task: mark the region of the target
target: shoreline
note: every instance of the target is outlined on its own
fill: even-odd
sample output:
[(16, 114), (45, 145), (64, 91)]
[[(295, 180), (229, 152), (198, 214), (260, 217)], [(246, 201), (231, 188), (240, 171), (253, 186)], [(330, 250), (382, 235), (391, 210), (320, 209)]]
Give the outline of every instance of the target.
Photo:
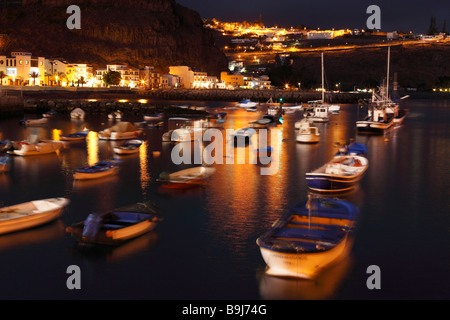
[[(249, 99), (255, 102), (265, 103), (270, 99), (277, 104), (282, 97), (285, 104), (298, 104), (321, 99), (321, 92), (285, 90), (266, 90), (238, 89), (234, 90), (218, 89), (167, 89), (145, 90), (94, 88), (56, 88), (38, 87), (38, 88), (14, 90), (6, 89), (0, 97), (0, 116), (4, 118), (22, 115), (26, 113), (43, 113), (52, 109), (66, 114), (76, 107), (87, 108), (86, 112), (99, 113), (109, 113), (119, 109), (125, 112), (141, 113), (162, 112), (179, 115), (178, 108), (168, 111), (168, 106), (162, 106), (167, 101), (220, 101), (237, 102), (244, 99)], [(371, 93), (338, 92), (326, 93), (327, 102), (340, 104), (357, 103), (371, 98)], [(450, 99), (450, 92), (417, 92), (399, 91), (397, 96), (404, 96), (409, 95), (409, 99)], [(182, 109), (181, 110), (199, 111), (200, 110)], [(142, 99), (148, 100), (144, 102), (138, 102)]]

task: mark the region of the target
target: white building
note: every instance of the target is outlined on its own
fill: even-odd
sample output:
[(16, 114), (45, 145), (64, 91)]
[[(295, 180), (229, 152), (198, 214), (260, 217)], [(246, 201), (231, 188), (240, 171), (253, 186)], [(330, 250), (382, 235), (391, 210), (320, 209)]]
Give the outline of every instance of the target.
[(45, 57), (34, 57), (30, 52), (12, 52), (10, 56), (0, 56), (0, 70), (7, 76), (2, 79), (2, 84), (7, 85), (43, 85), (45, 82)]
[(171, 74), (164, 74), (160, 76), (160, 87), (163, 88), (178, 88), (182, 86), (182, 80), (179, 76)]

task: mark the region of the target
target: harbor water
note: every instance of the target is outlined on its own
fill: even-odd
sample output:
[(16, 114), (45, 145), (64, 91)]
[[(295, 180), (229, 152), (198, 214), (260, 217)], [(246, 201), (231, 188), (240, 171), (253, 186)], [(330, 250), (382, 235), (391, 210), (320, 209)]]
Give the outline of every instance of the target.
[[(0, 175), (0, 206), (7, 206), (32, 200), (66, 196), (71, 201), (59, 220), (37, 228), (0, 236), (0, 299), (119, 299), (186, 300), (397, 299), (450, 299), (449, 282), (450, 168), (450, 100), (401, 100), (401, 107), (411, 110), (404, 122), (384, 135), (357, 135), (355, 123), (362, 111), (356, 104), (343, 104), (338, 114), (332, 115), (328, 123), (319, 123), (320, 143), (311, 145), (296, 143), (294, 125), (303, 115), (299, 112), (284, 115), (282, 124), (271, 128), (277, 134), (269, 141), (276, 154), (272, 163), (277, 169), (274, 174), (261, 175), (261, 163), (251, 163), (251, 145), (243, 163), (214, 163), (215, 172), (207, 181), (206, 185), (181, 192), (161, 192), (158, 177), (163, 172), (172, 172), (191, 167), (197, 164), (174, 164), (171, 157), (174, 144), (162, 142), (161, 136), (169, 127), (145, 129), (143, 138), (145, 142), (138, 154), (120, 157), (120, 169), (116, 176), (84, 182), (73, 181), (72, 170), (89, 164), (116, 157), (112, 148), (121, 142), (97, 140), (96, 133), (114, 124), (106, 115), (86, 115), (84, 122), (70, 120), (69, 115), (60, 114), (41, 127), (22, 127), (18, 118), (0, 120), (0, 140), (22, 140), (31, 137), (46, 139), (87, 129), (93, 131), (85, 142), (73, 142), (56, 154), (13, 158), (11, 171)], [(351, 139), (368, 146), (369, 169), (355, 190), (334, 196), (355, 204), (360, 210), (351, 252), (313, 281), (269, 276), (265, 274), (266, 265), (255, 241), (290, 207), (308, 197), (305, 174), (327, 162), (338, 150), (337, 145)], [(149, 200), (159, 207), (162, 220), (154, 231), (117, 247), (80, 247), (65, 230), (67, 226), (85, 219), (91, 212), (103, 212), (126, 205)], [(266, 110), (263, 106), (255, 112), (229, 108), (234, 102), (179, 102), (204, 107), (212, 113), (227, 112), (226, 129), (246, 128), (249, 122), (262, 117)], [(68, 267), (74, 265), (80, 267), (81, 289), (71, 289), (67, 287)], [(379, 266), (380, 289), (370, 289), (367, 284), (369, 266)], [(123, 121), (142, 122), (142, 115), (125, 115)], [(202, 148), (208, 144), (204, 143), (191, 146)]]

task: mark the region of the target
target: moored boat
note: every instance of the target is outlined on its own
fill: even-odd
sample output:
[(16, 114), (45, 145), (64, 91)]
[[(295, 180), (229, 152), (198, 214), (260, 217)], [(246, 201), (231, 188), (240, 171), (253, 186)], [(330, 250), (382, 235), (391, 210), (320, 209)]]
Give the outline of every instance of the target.
[(231, 134), (231, 138), (235, 141), (232, 142), (244, 141), (246, 144), (256, 132), (256, 130), (252, 128), (243, 128), (237, 130)]
[[(297, 133), (296, 134), (296, 141), (302, 143), (315, 143), (319, 142), (320, 138), (320, 134), (318, 128), (316, 127), (311, 126), (311, 123), (309, 119), (303, 119), (299, 122), (298, 129), (299, 129)], [(297, 127), (297, 122), (296, 124), (296, 129)]]
[(120, 163), (116, 160), (110, 160), (106, 161), (101, 161), (94, 164), (94, 165), (76, 169), (73, 170), (73, 176), (75, 180), (84, 180), (101, 178), (115, 174), (116, 174), (119, 168), (118, 164)]
[(0, 208), (0, 234), (4, 234), (22, 230), (38, 226), (55, 220), (60, 217), (64, 208), (71, 202), (65, 198), (48, 198), (50, 199), (36, 200), (27, 202), (6, 207)]
[(55, 116), (56, 116), (57, 112), (55, 110), (51, 110), (43, 114), (43, 117), (46, 118), (51, 118)]
[(257, 244), (260, 248), (262, 256), (268, 267), (266, 271), (268, 275), (284, 277), (293, 277), (309, 279), (314, 279), (321, 271), (337, 261), (348, 253), (350, 244), (349, 237), (355, 225), (358, 212), (357, 207), (343, 200), (327, 198), (315, 198), (309, 197), (308, 201), (301, 202), (289, 209), (273, 226), (270, 230), (257, 239)]
[(171, 173), (162, 172), (158, 180), (163, 188), (176, 189), (183, 189), (197, 186), (205, 184), (205, 180), (209, 177), (215, 172), (214, 168), (201, 166), (199, 167), (195, 167)]
[(162, 120), (164, 117), (164, 113), (156, 113), (158, 114), (144, 115), (143, 118), (145, 121), (151, 121)]
[(22, 125), (29, 126), (43, 126), (47, 124), (48, 123), (48, 119), (47, 118), (35, 119), (27, 119), (25, 118), (20, 121), (20, 122)]
[(238, 107), (244, 108), (255, 107), (259, 104), (257, 102), (253, 102), (249, 99), (245, 99), (240, 101), (236, 104)]
[(264, 118), (260, 119), (250, 122), (249, 125), (250, 128), (266, 128), (271, 122), (272, 124), (272, 120), (268, 118)]
[(60, 140), (63, 141), (80, 141), (85, 140), (88, 134), (89, 134), (89, 130), (86, 130), (66, 135), (60, 135)]
[(143, 142), (142, 140), (134, 139), (135, 140), (130, 140), (125, 142), (119, 146), (114, 148), (114, 152), (121, 155), (126, 154), (131, 154), (138, 153), (139, 151), (139, 149)]
[(63, 146), (62, 142), (54, 141), (42, 141), (35, 143), (29, 143), (24, 141), (18, 142), (13, 142), (13, 150), (8, 151), (9, 154), (20, 156), (27, 156), (42, 155), (46, 154), (55, 153)]
[(340, 192), (349, 190), (355, 187), (358, 182), (360, 181), (368, 167), (369, 163), (366, 157), (350, 154), (352, 155), (338, 155), (324, 165), (317, 169), (306, 173), (306, 181), (309, 188), (314, 191), (319, 192)]
[(75, 108), (71, 111), (70, 115), (71, 119), (75, 119), (82, 120), (85, 118), (85, 111), (83, 109), (79, 108)]
[(114, 245), (119, 245), (129, 240), (136, 238), (153, 230), (161, 219), (158, 215), (158, 210), (151, 203), (146, 202), (115, 209), (108, 212), (99, 214), (95, 213), (90, 214), (85, 220), (74, 224), (66, 228), (66, 232), (72, 235), (78, 243), (85, 244)]
[(142, 131), (129, 122), (120, 122), (115, 125), (98, 133), (99, 140), (127, 140), (136, 138), (140, 135)]

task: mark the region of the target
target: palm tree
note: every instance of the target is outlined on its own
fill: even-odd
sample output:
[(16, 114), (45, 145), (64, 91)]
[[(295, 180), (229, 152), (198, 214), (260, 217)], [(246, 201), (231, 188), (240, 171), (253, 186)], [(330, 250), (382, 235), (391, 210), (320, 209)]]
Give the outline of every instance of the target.
[(33, 80), (34, 85), (36, 85), (36, 78), (40, 77), (40, 76), (39, 72), (33, 71), (31, 71), (29, 76), (34, 79)]
[(3, 72), (5, 71), (0, 71), (0, 84), (1, 86), (3, 82), (3, 78), (7, 77), (5, 76), (7, 75)]
[(78, 87), (81, 83), (82, 87), (85, 83), (86, 85), (86, 82), (84, 76), (81, 76), (78, 80)]

